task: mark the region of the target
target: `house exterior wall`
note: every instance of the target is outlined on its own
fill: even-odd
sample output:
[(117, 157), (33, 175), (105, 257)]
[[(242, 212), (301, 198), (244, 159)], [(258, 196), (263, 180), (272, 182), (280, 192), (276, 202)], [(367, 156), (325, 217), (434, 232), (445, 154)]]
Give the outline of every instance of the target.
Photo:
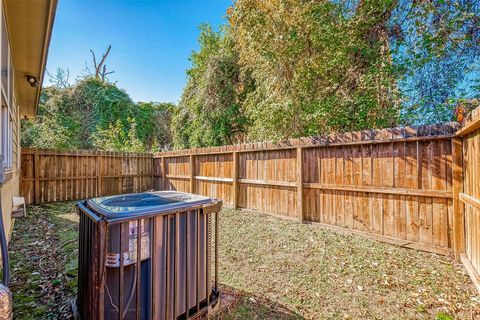
[(20, 195), (20, 177), (21, 173), (20, 166), (20, 126), (19, 107), (17, 103), (18, 97), (14, 79), (15, 69), (14, 64), (15, 58), (12, 53), (9, 31), (13, 26), (7, 24), (4, 8), (4, 2), (2, 1), (0, 7), (0, 93), (0, 161), (3, 161), (1, 168), (4, 168), (5, 182), (0, 187), (0, 197), (3, 219), (7, 240), (10, 239), (14, 221), (11, 217), (13, 197)]
[(14, 196), (19, 196), (20, 171), (21, 170), (15, 169), (11, 174), (9, 180), (0, 188), (1, 196), (1, 200), (2, 210), (4, 225), (6, 232), (7, 240), (9, 241), (13, 229), (14, 221), (11, 217), (12, 207), (12, 201)]
[(0, 186), (0, 196), (1, 210), (7, 238), (10, 239), (14, 221), (11, 218), (13, 197), (20, 196), (20, 185), (21, 181), (20, 118), (35, 116), (41, 88), (57, 4), (57, 0), (44, 0), (40, 1), (32, 0), (23, 1), (11, 0), (0, 0), (0, 166), (1, 174), (5, 174), (4, 182)]

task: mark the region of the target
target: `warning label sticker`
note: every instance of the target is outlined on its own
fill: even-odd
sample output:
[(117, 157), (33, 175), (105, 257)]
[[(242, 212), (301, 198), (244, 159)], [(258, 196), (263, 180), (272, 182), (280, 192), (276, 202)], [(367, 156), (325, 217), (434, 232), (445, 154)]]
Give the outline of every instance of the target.
[[(139, 229), (137, 225), (137, 221), (129, 221), (128, 240), (128, 252), (123, 252), (123, 265), (125, 266), (130, 265), (137, 262), (137, 251), (138, 247), (137, 242)], [(145, 232), (145, 224), (143, 220), (142, 221), (140, 230), (141, 240), (141, 250), (140, 255), (141, 261), (145, 260), (150, 258), (150, 232)], [(106, 253), (106, 267), (120, 267), (120, 253)]]

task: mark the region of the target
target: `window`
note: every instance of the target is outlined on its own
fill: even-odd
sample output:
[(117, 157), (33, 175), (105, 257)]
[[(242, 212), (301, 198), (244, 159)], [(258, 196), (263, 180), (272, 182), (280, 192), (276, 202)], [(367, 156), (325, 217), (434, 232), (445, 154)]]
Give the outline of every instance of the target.
[[(8, 89), (8, 83), (9, 69), (8, 71), (9, 59), (8, 54), (9, 48), (9, 44), (6, 27), (5, 26), (5, 21), (4, 16), (2, 13), (1, 32), (1, 52), (0, 56), (1, 56), (0, 60), (1, 66), (1, 84), (4, 90), (9, 90)], [(3, 9), (1, 12), (3, 13)]]
[[(15, 137), (18, 133), (17, 127), (18, 123), (18, 120), (16, 116), (15, 94), (13, 70), (13, 64), (11, 56), (8, 34), (6, 27), (4, 15), (2, 13), (0, 27), (1, 27), (0, 54), (0, 68), (1, 72), (0, 91), (1, 108), (0, 113), (1, 154), (3, 165), (6, 170), (11, 170), (14, 165), (14, 153), (17, 154), (16, 145), (19, 141), (14, 141)], [(2, 7), (0, 10), (3, 13)]]
[(2, 94), (1, 105), (1, 129), (2, 145), (1, 152), (4, 168), (8, 168), (7, 159), (6, 155), (8, 154), (8, 129), (8, 105)]

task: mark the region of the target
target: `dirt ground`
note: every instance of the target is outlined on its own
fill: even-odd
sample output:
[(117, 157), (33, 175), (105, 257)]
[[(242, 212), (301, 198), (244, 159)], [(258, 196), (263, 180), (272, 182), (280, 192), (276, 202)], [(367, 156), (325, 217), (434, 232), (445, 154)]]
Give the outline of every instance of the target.
[[(377, 242), (354, 235), (340, 235), (316, 226), (284, 220), (258, 213), (226, 209), (221, 212), (220, 279), (222, 289), (229, 302), (215, 315), (215, 319), (437, 319), (480, 319), (480, 298), (462, 267), (451, 258), (412, 250)], [(58, 203), (29, 208), (27, 218), (17, 219), (10, 247), (12, 270), (11, 288), (14, 294), (14, 319), (71, 319), (70, 304), (76, 294), (77, 246), (78, 220), (73, 203)]]

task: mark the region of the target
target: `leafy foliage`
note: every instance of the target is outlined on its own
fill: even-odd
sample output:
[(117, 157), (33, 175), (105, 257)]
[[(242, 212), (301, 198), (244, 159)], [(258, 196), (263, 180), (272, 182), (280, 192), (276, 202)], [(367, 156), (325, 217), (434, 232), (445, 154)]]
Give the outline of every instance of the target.
[(146, 150), (141, 140), (137, 136), (137, 125), (134, 119), (130, 118), (128, 120), (129, 125), (128, 129), (124, 126), (121, 120), (118, 120), (114, 123), (109, 124), (106, 129), (101, 129), (94, 133), (93, 136), (94, 145), (100, 147), (99, 149), (128, 151), (133, 152), (141, 152)]
[(178, 106), (175, 110), (172, 125), (174, 145), (178, 148), (184, 148), (192, 146), (205, 146), (230, 144), (241, 140), (246, 127), (246, 120), (242, 108), (242, 102), (245, 97), (245, 86), (242, 80), (238, 63), (239, 57), (233, 47), (233, 40), (228, 31), (224, 28), (218, 32), (213, 31), (209, 25), (202, 25), (199, 41), (201, 49), (191, 55), (192, 68), (187, 72), (188, 78), (188, 83), (184, 91)]
[(399, 124), (416, 124), (452, 121), (455, 113), (464, 116), (472, 102), (480, 99), (480, 2), (476, 0), (345, 0), (326, 1), (305, 0), (237, 0), (227, 13), (228, 23), (215, 30), (207, 24), (200, 26), (199, 49), (190, 55), (191, 67), (187, 72), (187, 82), (178, 105), (151, 103), (134, 103), (126, 93), (111, 83), (88, 76), (69, 86), (69, 70), (58, 70), (54, 76), (53, 86), (43, 91), (38, 120), (23, 122), (22, 145), (29, 146), (64, 148), (93, 148), (138, 151), (223, 145), (256, 140), (276, 140), (334, 132), (390, 127)]
[(350, 15), (345, 15), (350, 9), (345, 2), (296, 1), (292, 0), (259, 2), (247, 0), (239, 0), (229, 18), (236, 40), (236, 47), (239, 52), (241, 65), (252, 73), (257, 88), (246, 100), (245, 109), (252, 122), (250, 136), (254, 139), (277, 139), (310, 135), (326, 131), (340, 131), (389, 126), (396, 122), (397, 109), (395, 97), (390, 93), (392, 77), (387, 53), (388, 47), (385, 37), (386, 16), (393, 5), (387, 1), (365, 1)]
[(480, 4), (473, 0), (367, 0), (316, 1), (312, 0), (238, 0), (227, 12), (228, 23), (217, 32), (204, 25), (199, 38), (200, 50), (191, 55), (192, 67), (187, 73), (188, 79), (180, 104), (175, 111), (173, 131), (175, 147), (180, 148), (222, 144), (253, 140), (272, 140), (334, 132), (378, 128), (397, 125), (442, 122), (452, 120), (455, 107), (459, 102), (479, 97), (480, 17)]
[(455, 107), (459, 102), (480, 97), (480, 86), (480, 2), (473, 0), (463, 0), (413, 1), (401, 0), (396, 7), (390, 20), (390, 41), (392, 45), (392, 54), (394, 62), (402, 71), (398, 86), (403, 96), (403, 118), (406, 123), (430, 123), (451, 121)]
[[(86, 77), (78, 81), (74, 85), (52, 86), (43, 90), (36, 120), (22, 120), (22, 146), (33, 147), (68, 149), (92, 149), (126, 151), (141, 151), (150, 150), (157, 151), (162, 148), (168, 148), (171, 142), (171, 134), (169, 128), (171, 104), (151, 103), (134, 103), (125, 91), (121, 90), (114, 84), (106, 82), (90, 77)], [(66, 83), (62, 80), (65, 73), (57, 72), (58, 81), (53, 83)]]

